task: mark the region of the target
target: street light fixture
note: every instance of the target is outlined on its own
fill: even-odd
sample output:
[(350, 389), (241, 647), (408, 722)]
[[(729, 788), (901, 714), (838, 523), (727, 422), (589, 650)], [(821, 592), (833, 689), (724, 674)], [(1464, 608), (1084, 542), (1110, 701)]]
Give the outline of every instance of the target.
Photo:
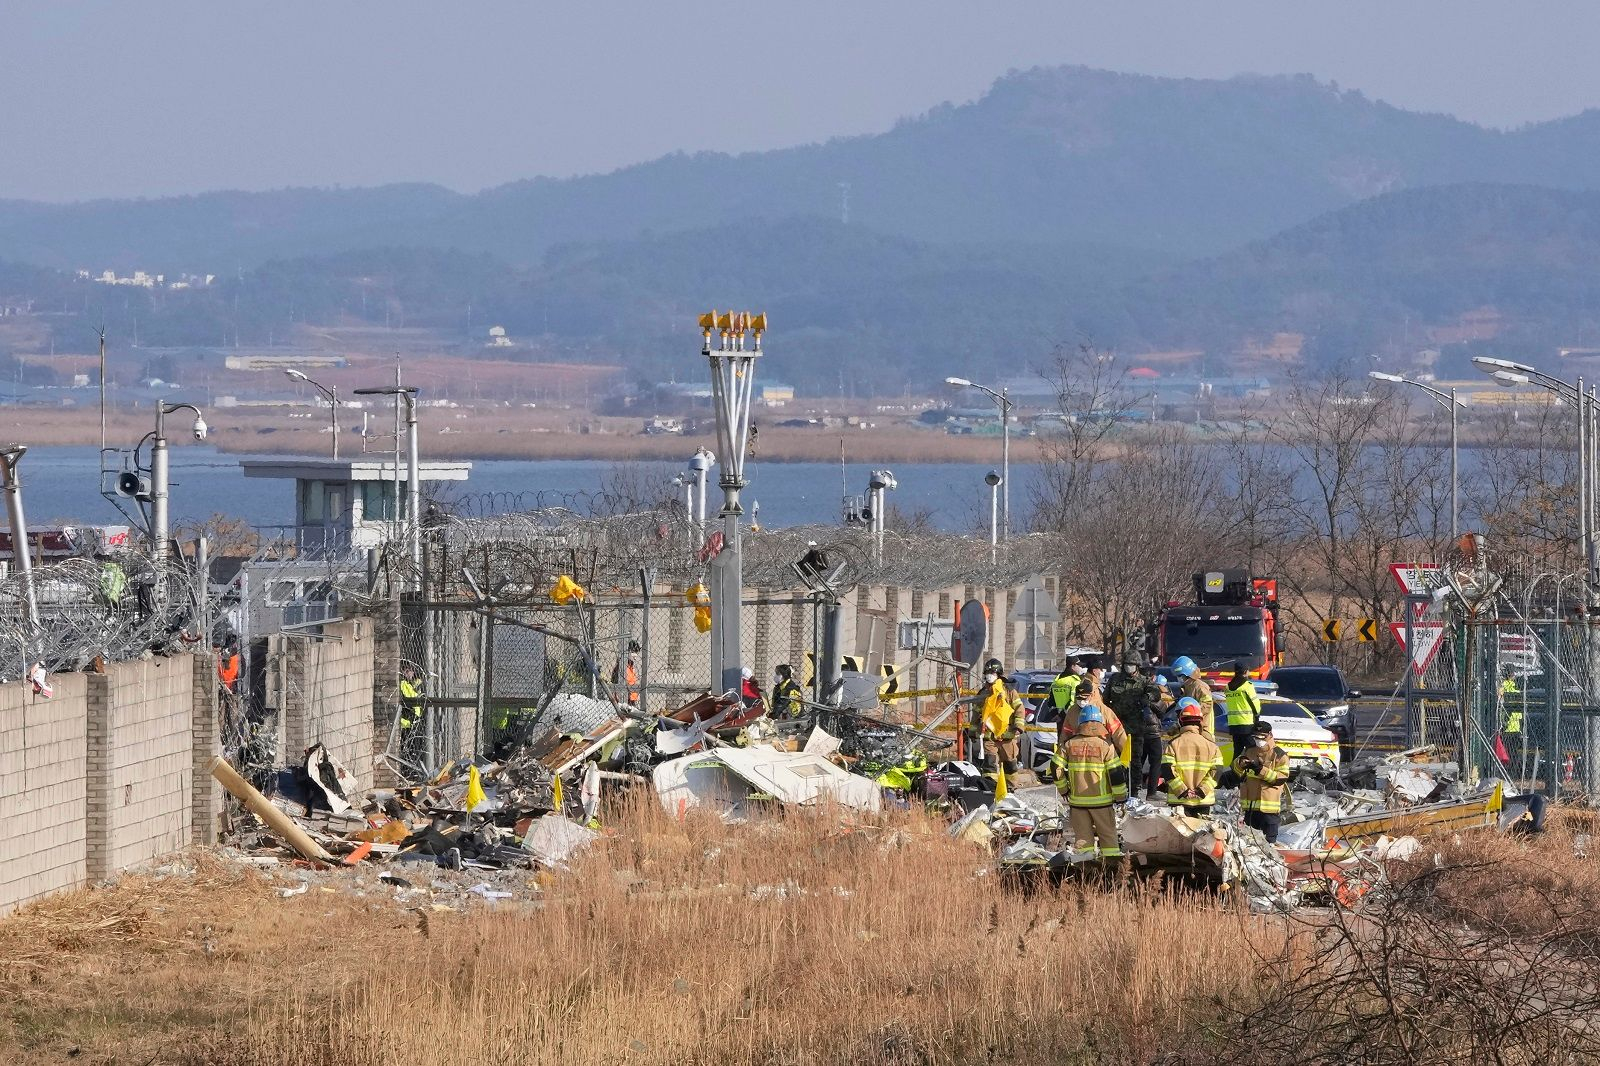
[(172, 403), (158, 399), (151, 455), (151, 496), (150, 527), (152, 554), (158, 558), (165, 554), (169, 537), (169, 464), (168, 443), (165, 430), (165, 417), (181, 410), (190, 410), (195, 414), (192, 430), (195, 441), (203, 441), (208, 433), (208, 427), (199, 408), (189, 403)]
[(1458, 439), (1458, 410), (1466, 405), (1457, 398), (1455, 386), (1451, 388), (1448, 394), (1425, 383), (1399, 375), (1373, 370), (1368, 373), (1369, 378), (1390, 383), (1411, 385), (1420, 388), (1449, 411), (1451, 436), (1450, 453), (1451, 500), (1450, 536), (1452, 545), (1459, 540), (1459, 480)]
[(337, 386), (330, 388), (316, 381), (298, 369), (286, 368), (284, 373), (291, 379), (311, 385), (322, 393), (330, 403), (332, 426), (332, 459), (337, 461), (339, 457), (339, 434)]
[(1596, 588), (1597, 570), (1593, 538), (1595, 523), (1592, 510), (1600, 493), (1600, 483), (1596, 483), (1597, 465), (1595, 451), (1597, 432), (1594, 424), (1595, 408), (1599, 404), (1592, 389), (1586, 393), (1581, 376), (1574, 384), (1548, 374), (1526, 364), (1490, 357), (1473, 357), (1473, 364), (1488, 375), (1499, 385), (1506, 388), (1534, 384), (1555, 394), (1560, 401), (1571, 401), (1576, 405), (1578, 418), (1579, 539), (1590, 602), (1585, 606), (1592, 606)]
[(1002, 425), (1002, 463), (1000, 539), (1006, 539), (1009, 535), (1009, 493), (1010, 489), (1009, 466), (1009, 433), (1010, 413), (1013, 406), (1007, 395), (1007, 389), (1003, 387), (998, 391), (962, 377), (951, 376), (944, 379), (947, 385), (960, 388), (973, 388), (987, 395), (996, 402), (1000, 410)]

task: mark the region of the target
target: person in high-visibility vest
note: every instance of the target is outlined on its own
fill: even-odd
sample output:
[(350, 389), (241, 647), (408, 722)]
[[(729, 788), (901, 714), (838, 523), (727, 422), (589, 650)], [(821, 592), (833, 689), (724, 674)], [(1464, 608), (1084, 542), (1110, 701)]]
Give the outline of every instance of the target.
[(1500, 698), (1506, 712), (1501, 730), (1512, 770), (1521, 765), (1525, 753), (1524, 716), (1521, 701), (1516, 698), (1521, 694), (1513, 674), (1508, 668), (1500, 687)]
[(772, 716), (776, 718), (799, 718), (804, 712), (804, 695), (800, 684), (794, 679), (792, 668), (789, 664), (779, 664), (775, 670), (775, 681), (772, 691)]
[(1214, 727), (1213, 694), (1208, 684), (1200, 673), (1196, 663), (1188, 656), (1180, 656), (1172, 663), (1172, 671), (1180, 680), (1179, 697), (1192, 699), (1202, 710), (1201, 732), (1209, 739), (1214, 740)]
[(1102, 860), (1120, 860), (1123, 856), (1116, 826), (1115, 805), (1123, 803), (1127, 796), (1127, 771), (1107, 736), (1099, 707), (1088, 701), (1086, 691), (1079, 703), (1079, 727), (1062, 752), (1057, 753), (1058, 791), (1069, 807), (1071, 825), (1077, 851), (1092, 851)]
[(1236, 757), (1251, 748), (1254, 728), (1261, 715), (1261, 702), (1254, 685), (1241, 664), (1236, 664), (1225, 694), (1225, 705), (1229, 730), (1233, 740), (1233, 751)]
[(423, 695), (416, 666), (406, 663), (402, 668), (399, 683), (399, 732), (402, 752), (409, 752), (416, 748), (422, 732), (418, 729), (423, 717)]
[(1181, 806), (1186, 814), (1198, 817), (1208, 817), (1214, 804), (1217, 775), (1223, 766), (1220, 750), (1212, 739), (1203, 734), (1202, 725), (1207, 712), (1194, 699), (1186, 696), (1178, 701), (1180, 729), (1167, 745), (1166, 758), (1171, 771), (1168, 775), (1168, 803), (1174, 806)]
[(231, 640), (221, 651), (217, 661), (217, 669), (219, 682), (223, 690), (231, 694), (237, 694), (237, 686), (241, 670), (241, 659), (237, 644)]
[(641, 647), (637, 641), (629, 641), (627, 655), (615, 665), (611, 678), (612, 684), (622, 684), (625, 688), (626, 702), (634, 707), (638, 706), (640, 697), (639, 682), (639, 658)]
[(1003, 666), (998, 659), (990, 658), (983, 666), (983, 686), (974, 700), (979, 713), (978, 728), (984, 743), (984, 773), (998, 783), (1002, 770), (1009, 781), (1019, 770), (1020, 736), (1026, 724), (1025, 705), (1018, 691), (1004, 674)]
[(1234, 758), (1232, 768), (1240, 776), (1239, 797), (1246, 825), (1263, 833), (1269, 843), (1276, 844), (1284, 796), (1290, 775), (1290, 761), (1288, 753), (1276, 747), (1270, 722), (1264, 718), (1254, 727), (1250, 745)]

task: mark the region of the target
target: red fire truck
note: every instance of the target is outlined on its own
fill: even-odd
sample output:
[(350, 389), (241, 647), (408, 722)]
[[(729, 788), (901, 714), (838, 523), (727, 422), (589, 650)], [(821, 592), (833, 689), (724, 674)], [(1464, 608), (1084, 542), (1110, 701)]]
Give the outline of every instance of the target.
[(1250, 678), (1264, 679), (1280, 658), (1276, 619), (1277, 588), (1275, 579), (1254, 578), (1246, 568), (1235, 568), (1194, 573), (1195, 603), (1188, 606), (1171, 600), (1149, 626), (1157, 663), (1169, 664), (1182, 655), (1192, 658), (1208, 680), (1224, 681), (1231, 676), (1236, 663), (1244, 666)]

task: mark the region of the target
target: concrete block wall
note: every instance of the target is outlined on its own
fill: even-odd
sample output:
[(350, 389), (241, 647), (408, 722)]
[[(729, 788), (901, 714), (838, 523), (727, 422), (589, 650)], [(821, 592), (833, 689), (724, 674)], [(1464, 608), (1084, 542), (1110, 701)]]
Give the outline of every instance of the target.
[(91, 880), (104, 879), (116, 871), (186, 847), (192, 839), (195, 760), (193, 739), (196, 670), (191, 655), (111, 664), (104, 674), (87, 674), (90, 748), (88, 780), (88, 875)]
[(0, 686), (0, 827), (0, 912), (57, 890), (82, 884), (86, 876), (86, 831), (85, 804), (87, 745), (87, 676), (67, 675), (53, 679), (55, 695), (48, 699), (34, 694), (30, 685), (17, 683)]
[(287, 680), (284, 698), (284, 760), (292, 766), (311, 745), (321, 743), (367, 787), (373, 784), (374, 754), (374, 695), (375, 649), (371, 622), (357, 618), (323, 627), (322, 639), (284, 637)]

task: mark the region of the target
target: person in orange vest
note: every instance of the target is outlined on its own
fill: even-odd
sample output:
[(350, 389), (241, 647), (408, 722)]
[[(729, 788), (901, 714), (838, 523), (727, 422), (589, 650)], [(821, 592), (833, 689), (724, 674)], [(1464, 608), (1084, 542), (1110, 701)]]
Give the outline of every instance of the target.
[(237, 694), (237, 685), (241, 669), (241, 661), (237, 643), (230, 639), (219, 655), (217, 666), (219, 682), (223, 690), (231, 694)]
[(640, 700), (639, 675), (639, 655), (642, 648), (637, 641), (629, 641), (626, 656), (614, 667), (611, 678), (612, 684), (621, 684), (625, 687), (627, 703), (637, 708)]

